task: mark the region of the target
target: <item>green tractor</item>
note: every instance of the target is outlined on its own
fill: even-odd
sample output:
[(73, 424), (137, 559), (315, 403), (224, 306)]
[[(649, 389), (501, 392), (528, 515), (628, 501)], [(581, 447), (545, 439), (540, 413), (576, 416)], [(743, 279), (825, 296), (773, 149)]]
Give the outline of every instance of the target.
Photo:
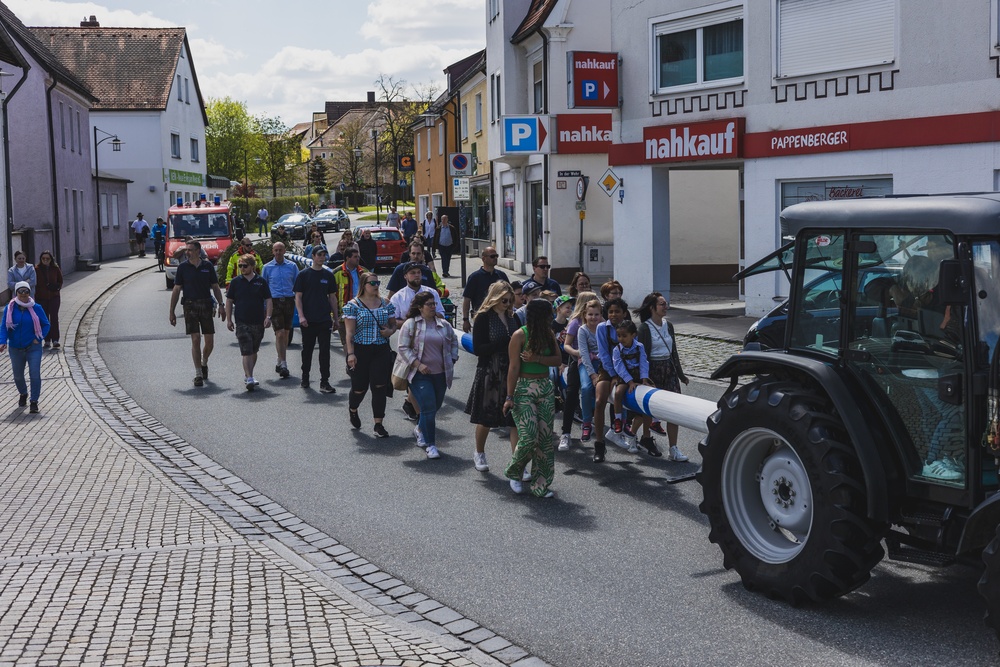
[(1000, 436), (1000, 193), (943, 196), (919, 196), (804, 203), (787, 208), (781, 215), (782, 233), (792, 240), (736, 277), (782, 269), (791, 283), (781, 344), (765, 351), (752, 345), (719, 368), (712, 377), (731, 382), (710, 418), (700, 449), (704, 464), (696, 477), (704, 490), (700, 508), (711, 523), (710, 539), (722, 549), (725, 567), (737, 570), (745, 587), (794, 604), (840, 597), (863, 584), (888, 549), (889, 558), (942, 566), (980, 556), (986, 565), (978, 587), (987, 604), (987, 624), (1000, 634), (1000, 496), (997, 476)]

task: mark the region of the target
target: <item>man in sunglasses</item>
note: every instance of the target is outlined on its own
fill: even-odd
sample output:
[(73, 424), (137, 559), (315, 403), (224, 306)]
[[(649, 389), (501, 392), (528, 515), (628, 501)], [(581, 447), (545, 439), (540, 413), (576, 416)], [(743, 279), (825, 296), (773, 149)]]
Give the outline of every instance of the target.
[(304, 388), (309, 388), (313, 352), (318, 343), (319, 349), (320, 390), (325, 393), (336, 393), (336, 389), (329, 384), (330, 370), (330, 350), (331, 330), (337, 325), (339, 309), (336, 285), (333, 274), (325, 268), (325, 264), (328, 254), (324, 246), (318, 244), (312, 248), (312, 264), (297, 275), (293, 287), (302, 336), (302, 376), (300, 385)]
[[(201, 387), (208, 375), (208, 360), (214, 348), (214, 312), (213, 293), (218, 307), (218, 315), (225, 320), (224, 302), (215, 268), (209, 261), (202, 259), (200, 242), (193, 240), (188, 242), (186, 248), (188, 261), (178, 265), (170, 302), (169, 315), (170, 326), (176, 326), (175, 308), (183, 290), (182, 303), (186, 333), (191, 337), (192, 349), (192, 358), (196, 371), (194, 386)], [(204, 335), (204, 349), (200, 343)]]
[(463, 331), (467, 333), (471, 332), (471, 315), (477, 312), (485, 299), (491, 285), (498, 281), (509, 282), (508, 276), (501, 270), (496, 268), (499, 256), (495, 247), (488, 246), (481, 253), (483, 267), (469, 274), (463, 294), (462, 310), (463, 314)]
[(231, 280), (226, 296), (226, 314), (227, 326), (230, 331), (235, 331), (240, 349), (245, 378), (245, 389), (252, 392), (259, 383), (254, 377), (254, 369), (265, 328), (271, 326), (272, 299), (267, 281), (256, 273), (256, 256), (248, 253), (240, 256), (237, 265), (240, 273)]
[(533, 273), (532, 277), (525, 281), (522, 286), (523, 294), (527, 295), (532, 288), (533, 290), (535, 284), (539, 285), (543, 291), (548, 290), (553, 292), (558, 296), (562, 295), (561, 287), (558, 282), (549, 277), (549, 271), (551, 267), (546, 256), (538, 256), (533, 262)]

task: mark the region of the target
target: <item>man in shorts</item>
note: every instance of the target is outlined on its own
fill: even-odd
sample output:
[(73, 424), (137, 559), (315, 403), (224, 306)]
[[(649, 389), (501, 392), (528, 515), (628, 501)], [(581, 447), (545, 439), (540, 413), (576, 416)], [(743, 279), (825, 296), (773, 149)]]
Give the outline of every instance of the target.
[(267, 282), (260, 276), (255, 273), (256, 265), (256, 255), (244, 254), (238, 260), (239, 275), (235, 276), (230, 283), (226, 296), (226, 318), (228, 330), (235, 331), (239, 345), (245, 377), (245, 386), (247, 391), (252, 391), (259, 383), (253, 376), (258, 353), (265, 329), (271, 325), (272, 300)]
[(275, 347), (277, 355), (275, 371), (283, 379), (289, 377), (286, 355), (290, 334), (293, 328), (295, 302), (293, 286), (299, 270), (297, 265), (285, 257), (287, 247), (281, 242), (275, 242), (272, 247), (273, 257), (263, 268), (262, 277), (267, 283), (272, 298), (271, 321), (275, 336)]
[[(187, 261), (178, 266), (170, 301), (169, 322), (171, 326), (176, 326), (175, 307), (183, 289), (183, 298), (182, 302), (186, 333), (191, 337), (192, 349), (192, 358), (196, 371), (193, 384), (200, 388), (208, 377), (208, 360), (214, 348), (214, 335), (215, 331), (214, 318), (217, 303), (219, 317), (225, 319), (224, 301), (219, 285), (215, 268), (209, 261), (201, 259), (201, 244), (193, 240), (187, 243)], [(203, 334), (205, 343), (202, 349), (201, 341)]]

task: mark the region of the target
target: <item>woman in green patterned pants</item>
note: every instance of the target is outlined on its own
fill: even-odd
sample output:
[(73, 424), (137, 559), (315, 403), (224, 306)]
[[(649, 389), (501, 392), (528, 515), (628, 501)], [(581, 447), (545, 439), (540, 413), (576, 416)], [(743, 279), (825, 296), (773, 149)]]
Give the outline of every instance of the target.
[(555, 448), (553, 443), (554, 389), (549, 376), (549, 367), (557, 367), (562, 361), (551, 324), (553, 317), (551, 304), (543, 299), (536, 299), (528, 304), (526, 317), (527, 325), (519, 329), (512, 335), (508, 353), (510, 361), (507, 374), (507, 396), (503, 408), (505, 414), (512, 410), (518, 436), (518, 441), (511, 461), (504, 473), (510, 481), (511, 488), (518, 494), (522, 491), (521, 477), (527, 464), (532, 462), (530, 492), (537, 497), (551, 498), (555, 494), (549, 488), (553, 480)]

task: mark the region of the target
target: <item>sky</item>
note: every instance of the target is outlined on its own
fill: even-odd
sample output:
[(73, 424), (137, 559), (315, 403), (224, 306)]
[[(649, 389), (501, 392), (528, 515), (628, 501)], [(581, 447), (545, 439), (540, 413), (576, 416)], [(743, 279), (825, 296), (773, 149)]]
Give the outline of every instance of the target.
[(279, 116), (287, 125), (309, 121), (313, 111), (323, 111), (325, 101), (366, 100), (366, 91), (375, 90), (374, 81), (383, 73), (406, 82), (407, 93), (430, 86), (439, 94), (445, 87), (444, 67), (485, 48), (485, 0), (169, 0), (157, 3), (146, 0), (105, 0), (98, 2), (63, 0), (2, 0), (26, 26), (78, 26), (82, 19), (94, 14), (102, 27), (186, 27), (201, 91), (204, 99), (229, 97), (246, 103), (251, 115)]

